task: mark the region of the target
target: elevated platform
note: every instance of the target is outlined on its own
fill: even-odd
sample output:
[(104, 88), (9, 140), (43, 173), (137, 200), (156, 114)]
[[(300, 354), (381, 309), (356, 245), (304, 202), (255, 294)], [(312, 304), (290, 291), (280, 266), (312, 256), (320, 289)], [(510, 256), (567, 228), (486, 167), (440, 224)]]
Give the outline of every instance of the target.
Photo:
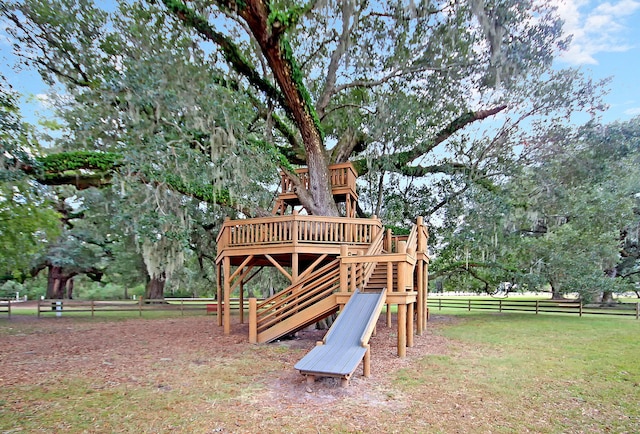
[[(356, 213), (356, 205), (358, 197), (356, 190), (356, 184), (357, 174), (352, 164), (349, 162), (339, 164), (329, 165), (329, 171), (330, 181), (332, 188), (332, 193), (336, 202), (345, 204), (345, 213), (347, 217), (355, 217)], [(281, 180), (280, 191), (273, 210), (272, 214), (285, 214), (288, 207), (295, 207), (301, 205), (293, 184), (286, 174), (281, 173)], [(295, 171), (300, 180), (303, 187), (309, 188), (309, 173), (307, 168), (300, 168)]]
[(337, 257), (340, 253), (340, 246), (345, 244), (355, 250), (366, 250), (383, 227), (381, 222), (378, 218), (365, 219), (340, 217), (336, 218), (301, 215), (296, 210), (294, 214), (251, 219), (225, 221), (217, 239), (218, 251), (216, 262), (220, 263), (224, 257), (229, 258), (232, 266), (240, 265), (245, 257), (252, 254), (256, 265), (273, 265), (271, 261), (264, 256), (268, 255), (282, 266), (292, 267), (293, 263), (292, 255), (297, 254), (302, 262), (310, 262), (321, 255)]

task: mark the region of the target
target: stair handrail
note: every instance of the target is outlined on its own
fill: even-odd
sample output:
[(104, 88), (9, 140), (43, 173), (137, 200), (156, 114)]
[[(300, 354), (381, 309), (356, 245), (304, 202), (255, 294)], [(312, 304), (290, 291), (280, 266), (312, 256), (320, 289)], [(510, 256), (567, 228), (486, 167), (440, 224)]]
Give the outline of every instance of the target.
[(418, 225), (414, 224), (411, 230), (406, 242), (407, 244), (407, 251), (411, 251), (414, 255), (416, 253), (417, 249), (417, 241), (418, 229)]
[[(372, 243), (367, 251), (364, 256), (370, 256), (377, 255), (381, 253), (383, 248), (385, 232), (381, 231), (374, 239)], [(362, 288), (364, 288), (368, 282), (378, 262), (366, 262), (363, 269), (362, 278)]]
[(278, 321), (291, 315), (290, 311), (295, 309), (297, 311), (307, 306), (309, 302), (319, 295), (332, 292), (339, 283), (339, 259), (335, 259), (300, 281), (275, 294), (257, 305), (256, 323), (259, 325), (271, 316), (278, 319)]

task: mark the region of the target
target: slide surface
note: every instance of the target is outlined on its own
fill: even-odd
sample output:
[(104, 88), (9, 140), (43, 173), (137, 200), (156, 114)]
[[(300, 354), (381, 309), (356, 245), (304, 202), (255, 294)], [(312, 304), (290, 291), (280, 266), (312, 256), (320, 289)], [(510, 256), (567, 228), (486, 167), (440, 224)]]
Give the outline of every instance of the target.
[(361, 292), (357, 290), (351, 297), (324, 338), (324, 345), (316, 346), (302, 359), (294, 367), (303, 374), (326, 376), (341, 376), (348, 377), (353, 373), (366, 353), (366, 349), (363, 345), (363, 336), (372, 322), (376, 322), (381, 310), (387, 291), (375, 292)]

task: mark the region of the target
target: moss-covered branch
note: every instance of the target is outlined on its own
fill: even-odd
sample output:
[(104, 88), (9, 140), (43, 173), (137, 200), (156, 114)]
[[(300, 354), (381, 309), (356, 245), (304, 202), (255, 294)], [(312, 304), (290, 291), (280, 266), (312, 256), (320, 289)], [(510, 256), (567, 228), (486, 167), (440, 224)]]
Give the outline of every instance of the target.
[(286, 107), (283, 95), (274, 85), (270, 83), (261, 76), (241, 52), (239, 48), (233, 41), (223, 34), (215, 30), (204, 17), (200, 16), (197, 12), (190, 8), (183, 2), (179, 0), (162, 0), (168, 10), (175, 14), (185, 25), (193, 29), (206, 39), (214, 43), (219, 47), (225, 59), (233, 68), (237, 72), (248, 79), (251, 84), (279, 103), (282, 107)]

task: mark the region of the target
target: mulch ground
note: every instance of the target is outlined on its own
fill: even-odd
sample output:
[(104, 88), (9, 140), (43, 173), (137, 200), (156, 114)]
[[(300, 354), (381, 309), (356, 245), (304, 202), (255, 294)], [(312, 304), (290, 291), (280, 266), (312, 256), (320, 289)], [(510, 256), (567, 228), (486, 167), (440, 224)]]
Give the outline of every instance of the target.
[[(170, 359), (178, 355), (205, 350), (219, 357), (240, 353), (249, 347), (247, 325), (233, 324), (231, 334), (225, 336), (214, 315), (161, 319), (134, 319), (118, 321), (102, 321), (98, 318), (39, 318), (28, 315), (13, 315), (12, 319), (3, 324), (9, 333), (0, 342), (0, 385), (36, 384), (49, 381), (55, 376), (65, 374), (90, 376), (100, 372), (101, 377), (127, 378), (133, 365), (140, 371), (145, 371), (159, 361)], [(305, 378), (292, 368), (301, 356), (299, 351), (282, 353), (291, 368), (281, 373), (273, 382), (273, 392), (281, 399), (296, 401), (324, 400), (350, 393), (360, 394), (373, 387), (388, 373), (410, 365), (416, 357), (441, 353), (446, 345), (445, 339), (427, 332), (422, 336), (415, 336), (413, 348), (407, 348), (407, 358), (398, 359), (396, 344), (396, 323), (387, 328), (383, 314), (377, 328), (377, 334), (372, 339), (372, 377), (368, 379), (361, 377), (361, 367), (356, 371), (348, 388), (339, 388), (339, 380), (331, 378), (319, 379), (312, 387), (315, 393), (309, 393)], [(281, 340), (267, 345), (288, 347), (294, 349), (311, 350), (327, 331), (321, 330), (306, 330), (297, 333), (295, 338)], [(429, 326), (449, 320), (445, 317), (433, 316)]]

